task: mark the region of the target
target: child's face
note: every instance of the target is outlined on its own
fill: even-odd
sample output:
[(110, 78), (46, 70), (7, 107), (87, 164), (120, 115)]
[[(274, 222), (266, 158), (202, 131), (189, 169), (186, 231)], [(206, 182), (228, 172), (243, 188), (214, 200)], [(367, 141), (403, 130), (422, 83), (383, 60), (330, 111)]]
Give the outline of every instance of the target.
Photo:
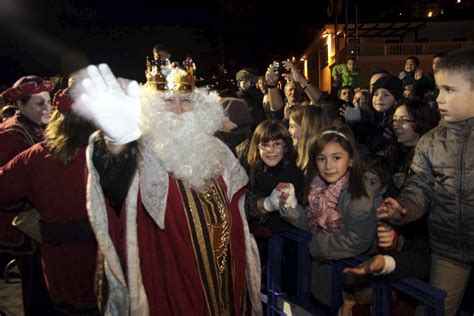
[(374, 109), (378, 112), (385, 112), (389, 110), (394, 104), (395, 103), (395, 99), (394, 97), (387, 89), (383, 88), (379, 88), (374, 93), (373, 98), (372, 96), (372, 101)]
[(416, 64), (415, 60), (411, 59), (407, 59), (405, 63), (404, 71), (405, 70), (407, 72), (411, 72), (416, 70)]
[(283, 158), (285, 151), (285, 142), (281, 139), (274, 141), (270, 141), (263, 143), (258, 144), (259, 153), (262, 160), (268, 167), (273, 167), (279, 164)]
[(289, 123), (289, 132), (293, 141), (293, 145), (296, 146), (297, 146), (299, 140), (301, 139), (302, 135), (302, 129), (301, 125), (297, 124), (294, 120), (290, 118)]
[(340, 97), (339, 98), (347, 102), (351, 102), (353, 97), (353, 94), (351, 89), (341, 89), (340, 93)]
[(453, 71), (440, 70), (435, 73), (435, 77), (436, 83), (439, 89), (439, 94), (437, 100), (439, 111), (442, 117), (448, 122), (457, 122), (474, 117), (474, 106), (473, 102), (474, 98), (474, 90), (469, 81), (459, 72)]
[(381, 180), (379, 176), (371, 172), (367, 172), (364, 174), (365, 178), (365, 185), (368, 192), (371, 197), (375, 197), (382, 193), (382, 189), (383, 189)]
[(249, 89), (251, 85), (251, 81), (249, 80), (241, 80), (243, 81), (239, 81), (239, 87), (241, 90), (245, 90)]
[(337, 142), (333, 141), (334, 142), (327, 143), (322, 152), (317, 155), (316, 160), (317, 168), (319, 176), (327, 182), (331, 184), (336, 182), (345, 175), (347, 171), (352, 165), (352, 160), (347, 151)]
[(347, 61), (346, 65), (349, 71), (353, 71), (354, 67), (354, 60), (351, 59)]

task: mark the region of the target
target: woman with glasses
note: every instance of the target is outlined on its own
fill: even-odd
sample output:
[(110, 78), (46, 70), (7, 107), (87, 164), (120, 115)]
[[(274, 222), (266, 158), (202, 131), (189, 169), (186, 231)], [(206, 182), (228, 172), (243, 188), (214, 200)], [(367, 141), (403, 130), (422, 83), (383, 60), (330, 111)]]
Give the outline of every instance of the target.
[(417, 99), (412, 99), (402, 103), (395, 107), (390, 123), (396, 137), (397, 143), (391, 145), (377, 154), (383, 156), (391, 163), (392, 174), (391, 193), (397, 194), (405, 182), (407, 177), (413, 156), (415, 146), (421, 136), (433, 128), (438, 124), (439, 118), (438, 114), (425, 102)]

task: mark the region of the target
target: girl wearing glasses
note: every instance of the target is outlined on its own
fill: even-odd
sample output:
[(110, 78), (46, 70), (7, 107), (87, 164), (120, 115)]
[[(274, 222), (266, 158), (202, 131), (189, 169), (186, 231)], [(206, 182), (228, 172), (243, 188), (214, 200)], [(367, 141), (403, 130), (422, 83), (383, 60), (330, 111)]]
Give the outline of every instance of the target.
[(304, 176), (302, 171), (296, 166), (295, 159), (295, 152), (290, 134), (280, 121), (274, 120), (266, 120), (259, 124), (254, 133), (249, 146), (249, 152), (247, 158), (249, 178), (249, 191), (247, 199), (247, 205), (254, 213), (258, 215), (258, 222), (252, 224), (254, 228), (262, 224), (269, 230), (274, 232), (288, 229), (292, 226), (281, 220), (278, 212), (274, 213), (269, 213), (279, 209), (279, 201), (280, 193), (274, 188), (281, 182), (285, 182), (292, 183), (298, 196), (302, 188)]

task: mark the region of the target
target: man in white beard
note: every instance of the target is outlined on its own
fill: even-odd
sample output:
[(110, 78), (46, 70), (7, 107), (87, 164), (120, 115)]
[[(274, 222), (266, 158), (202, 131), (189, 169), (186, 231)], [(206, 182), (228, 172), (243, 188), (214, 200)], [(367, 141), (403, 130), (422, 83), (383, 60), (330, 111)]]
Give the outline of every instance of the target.
[(247, 176), (230, 150), (213, 135), (220, 127), (224, 116), (216, 96), (195, 89), (193, 77), (175, 68), (168, 77), (166, 84), (138, 86), (137, 82), (130, 82), (124, 90), (108, 67), (103, 64), (97, 67), (89, 66), (76, 91), (76, 101), (73, 107), (76, 112), (94, 122), (102, 131), (92, 136), (88, 147), (88, 209), (90, 220), (98, 241), (102, 266), (97, 282), (104, 315), (242, 315), (250, 312), (262, 314), (258, 295), (260, 288), (260, 264), (255, 242), (249, 230), (244, 210)]

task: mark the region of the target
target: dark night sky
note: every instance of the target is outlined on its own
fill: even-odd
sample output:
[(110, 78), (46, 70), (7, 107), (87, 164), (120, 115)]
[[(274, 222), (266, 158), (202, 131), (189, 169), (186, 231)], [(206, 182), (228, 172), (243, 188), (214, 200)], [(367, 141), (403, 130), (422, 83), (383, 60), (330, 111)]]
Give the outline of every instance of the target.
[[(34, 74), (45, 76), (68, 73), (90, 63), (107, 62), (117, 75), (141, 81), (145, 79), (143, 73), (146, 55), (151, 55), (152, 48), (156, 42), (167, 42), (173, 49), (172, 60), (182, 61), (187, 54), (191, 54), (198, 67), (198, 75), (210, 75), (218, 63), (225, 63), (232, 72), (246, 66), (252, 66), (262, 73), (268, 63), (275, 59), (297, 56), (303, 52), (320, 26), (330, 21), (326, 14), (327, 0), (311, 0), (287, 1), (287, 5), (275, 5), (276, 1), (264, 0), (224, 0), (198, 1), (182, 0), (176, 1), (112, 0), (0, 0), (0, 29), (2, 41), (0, 47), (0, 84), (9, 85), (21, 75)], [(371, 16), (375, 7), (369, 0), (359, 1), (361, 15)], [(401, 0), (384, 0), (384, 7)], [(349, 0), (351, 16), (356, 0)]]

